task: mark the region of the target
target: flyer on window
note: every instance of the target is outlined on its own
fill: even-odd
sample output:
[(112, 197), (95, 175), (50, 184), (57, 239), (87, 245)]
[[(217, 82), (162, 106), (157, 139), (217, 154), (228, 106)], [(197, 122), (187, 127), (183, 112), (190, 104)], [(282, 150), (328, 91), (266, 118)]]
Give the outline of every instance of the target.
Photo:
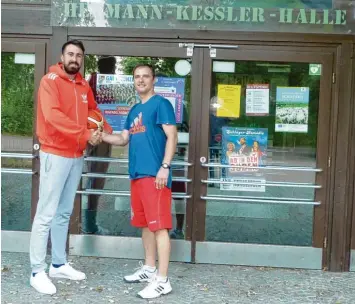
[(185, 89), (185, 78), (165, 77), (157, 77), (154, 89), (156, 93), (164, 97), (170, 101), (174, 109), (176, 119), (176, 123), (182, 123), (183, 119), (183, 105)]
[(249, 116), (265, 116), (269, 115), (269, 84), (248, 84), (246, 90), (246, 115)]
[(222, 164), (229, 165), (233, 167), (223, 169), (221, 180), (228, 183), (222, 184), (221, 183), (220, 190), (246, 191), (265, 192), (265, 185), (264, 187), (265, 180), (263, 171), (258, 168), (266, 165), (267, 155), (268, 129), (264, 128), (250, 128), (228, 127), (222, 127), (222, 153), (221, 160)]
[(285, 132), (304, 133), (308, 132), (309, 101), (309, 87), (277, 87), (276, 96), (276, 111), (275, 132)]
[(99, 108), (104, 115), (107, 121), (112, 127), (114, 132), (122, 131), (129, 112), (132, 106), (139, 100), (136, 94), (133, 81), (133, 76), (129, 75), (101, 74), (97, 74), (96, 99)]
[(219, 84), (217, 88), (217, 113), (217, 117), (225, 117), (236, 118), (240, 117), (240, 111), (241, 89), (241, 85), (227, 85)]
[[(97, 74), (96, 87), (96, 99), (98, 106), (105, 116), (108, 122), (112, 127), (115, 133), (116, 132), (122, 131), (129, 112), (132, 106), (140, 101), (136, 93), (134, 86), (133, 75), (127, 75), (103, 74)], [(177, 123), (181, 123), (183, 119), (183, 104), (185, 88), (185, 78), (179, 78), (157, 77), (155, 85), (155, 92), (169, 100), (174, 108)]]

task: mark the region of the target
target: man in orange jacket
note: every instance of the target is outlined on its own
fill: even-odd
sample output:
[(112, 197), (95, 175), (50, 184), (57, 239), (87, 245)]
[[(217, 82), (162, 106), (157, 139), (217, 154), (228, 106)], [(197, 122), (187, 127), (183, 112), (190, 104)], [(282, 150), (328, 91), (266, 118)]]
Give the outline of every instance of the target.
[[(76, 270), (67, 263), (66, 256), (66, 245), (69, 221), (72, 211), (76, 192), (81, 176), (84, 162), (83, 153), (88, 143), (95, 145), (101, 142), (101, 135), (100, 131), (87, 130), (88, 109), (98, 109), (91, 88), (79, 73), (84, 57), (84, 47), (81, 41), (73, 40), (65, 43), (62, 48), (62, 62), (50, 67), (49, 73), (42, 78), (38, 93), (37, 116), (37, 135), (41, 144), (40, 157), (40, 185), (38, 205), (32, 228), (30, 247), (30, 258), (32, 270), (30, 283), (38, 292), (46, 294), (56, 294), (56, 288), (47, 275), (45, 271), (47, 267), (45, 261), (49, 232), (51, 230), (52, 256), (52, 261), (49, 271), (49, 277), (62, 278), (74, 280), (82, 280), (86, 278), (84, 273)], [(112, 134), (112, 129), (105, 120), (104, 131)]]

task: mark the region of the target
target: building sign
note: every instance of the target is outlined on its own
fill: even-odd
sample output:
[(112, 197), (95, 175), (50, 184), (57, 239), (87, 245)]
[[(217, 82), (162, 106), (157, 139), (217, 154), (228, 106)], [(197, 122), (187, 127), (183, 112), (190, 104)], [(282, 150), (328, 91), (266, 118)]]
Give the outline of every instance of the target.
[(332, 9), (331, 0), (317, 1), (317, 5), (312, 5), (312, 0), (308, 6), (301, 1), (294, 7), (290, 7), (289, 1), (280, 0), (272, 4), (279, 7), (259, 6), (250, 6), (250, 2), (237, 1), (235, 5), (232, 1), (216, 1), (217, 5), (206, 5), (206, 1), (158, 1), (141, 1), (137, 3), (128, 0), (124, 1), (112, 0), (101, 1), (85, 0), (74, 0), (70, 1), (52, 0), (52, 26), (84, 26), (103, 27), (177, 29), (226, 30), (253, 30), (268, 31), (307, 32), (311, 31), (320, 32), (339, 32), (346, 33), (354, 29), (354, 17), (350, 7), (345, 5), (341, 8)]

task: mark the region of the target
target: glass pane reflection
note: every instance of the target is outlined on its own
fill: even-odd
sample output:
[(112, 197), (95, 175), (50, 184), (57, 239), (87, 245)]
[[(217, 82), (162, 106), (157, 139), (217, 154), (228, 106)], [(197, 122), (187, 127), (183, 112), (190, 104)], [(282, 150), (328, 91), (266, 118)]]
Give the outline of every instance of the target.
[[(131, 76), (134, 68), (137, 64), (148, 63), (155, 67), (157, 80), (155, 88), (157, 94), (161, 94), (172, 102), (177, 116), (179, 138), (177, 150), (174, 160), (187, 161), (189, 136), (190, 100), (190, 92), (191, 86), (190, 75), (182, 76), (176, 73), (176, 66), (181, 58), (103, 56), (86, 55), (85, 62), (85, 76), (93, 90), (100, 108), (105, 114), (113, 112), (116, 116), (112, 115), (106, 116), (116, 132), (120, 132), (125, 119), (124, 115), (128, 113), (131, 106), (135, 104), (137, 100)], [(135, 237), (140, 235), (141, 230), (131, 227), (130, 222), (130, 198), (122, 196), (92, 195), (83, 197), (82, 211), (82, 232), (85, 233)], [(128, 163), (121, 163), (86, 162), (85, 172), (105, 173), (117, 175), (122, 178), (83, 178), (82, 187), (87, 189), (123, 191), (130, 192), (130, 183), (128, 179)], [(185, 217), (186, 201), (182, 199), (174, 199), (172, 209), (174, 216), (174, 230), (172, 234), (172, 238), (185, 238)], [(98, 157), (114, 157), (124, 160), (128, 159), (128, 147), (112, 147), (102, 143), (99, 147), (88, 149), (87, 155)], [(186, 194), (186, 182), (178, 182), (174, 181), (172, 188), (173, 193)], [(187, 176), (187, 169), (183, 166), (175, 166), (173, 170), (173, 178)], [(185, 66), (191, 63), (184, 60)], [(169, 88), (166, 83), (172, 84)]]
[[(2, 134), (1, 147), (2, 153), (6, 152), (23, 153), (32, 153), (32, 135), (34, 116), (33, 108), (34, 88), (34, 76), (35, 68), (34, 64), (21, 63), (25, 59), (32, 59), (35, 54), (24, 54), (8, 53), (2, 53), (1, 64), (1, 73), (3, 77), (1, 79), (1, 136)], [(32, 179), (32, 175), (1, 173), (1, 210), (2, 216), (1, 218), (2, 230), (9, 230), (30, 231), (31, 227), (31, 199)], [(2, 157), (2, 168), (32, 169), (32, 159), (18, 159)]]
[[(249, 166), (257, 167), (270, 166), (315, 168), (316, 164), (316, 155), (320, 78), (319, 73), (311, 73), (309, 63), (283, 63), (240, 61), (224, 61), (222, 65), (215, 64), (212, 79), (210, 117), (210, 150), (209, 161), (213, 162), (240, 166), (236, 168), (210, 168), (208, 177), (218, 182), (208, 184), (208, 196), (231, 196), (241, 198), (241, 202), (211, 200), (207, 202), (206, 240), (213, 241), (267, 244), (312, 246), (313, 206), (306, 205), (274, 204), (258, 204), (259, 199), (313, 202), (315, 195), (315, 189), (300, 186), (286, 187), (281, 183), (314, 184), (316, 173), (309, 171), (266, 170), (244, 167)], [(234, 66), (234, 72), (223, 72), (225, 66)], [(232, 184), (221, 184), (217, 181), (228, 181)], [(276, 182), (277, 186), (265, 185)], [(249, 198), (250, 203), (242, 201)]]

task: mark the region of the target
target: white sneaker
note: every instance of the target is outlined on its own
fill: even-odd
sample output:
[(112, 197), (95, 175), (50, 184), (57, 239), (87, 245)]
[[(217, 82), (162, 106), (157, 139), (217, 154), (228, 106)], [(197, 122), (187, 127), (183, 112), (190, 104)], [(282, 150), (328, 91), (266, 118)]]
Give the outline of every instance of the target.
[(142, 298), (145, 299), (151, 299), (160, 297), (161, 295), (165, 295), (171, 292), (172, 288), (169, 279), (167, 278), (166, 282), (159, 281), (156, 276), (144, 289), (137, 294), (137, 296)]
[(79, 271), (74, 269), (75, 268), (71, 267), (69, 263), (66, 263), (66, 264), (58, 268), (54, 268), (52, 264), (51, 264), (49, 272), (49, 276), (53, 278), (61, 278), (73, 280), (77, 280), (77, 281), (86, 279), (86, 277), (85, 273)]
[(45, 271), (41, 271), (34, 276), (31, 273), (30, 284), (33, 288), (34, 288), (39, 292), (45, 294), (52, 295), (56, 293), (56, 288), (55, 286), (48, 277)]
[(134, 274), (130, 275), (124, 277), (124, 281), (128, 283), (129, 283), (150, 282), (155, 276), (157, 272), (157, 270), (156, 268), (153, 272), (148, 270), (146, 265), (145, 267), (142, 262), (139, 262), (139, 266)]

